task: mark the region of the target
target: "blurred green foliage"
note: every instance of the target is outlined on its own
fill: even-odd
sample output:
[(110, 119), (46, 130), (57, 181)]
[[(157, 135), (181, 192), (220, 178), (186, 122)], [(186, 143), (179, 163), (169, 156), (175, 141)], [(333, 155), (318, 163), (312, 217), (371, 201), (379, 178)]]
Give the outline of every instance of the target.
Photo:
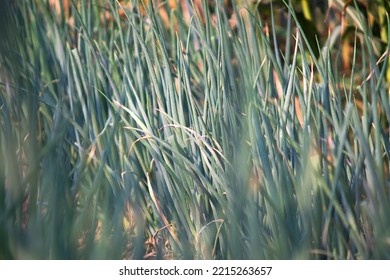
[[(239, 8), (224, 0), (219, 9), (203, 1), (205, 14), (194, 14), (186, 23), (186, 9), (168, 9), (168, 23), (155, 5), (142, 10), (137, 4), (123, 8), (110, 1), (105, 3), (82, 0), (69, 7), (70, 13), (56, 12), (48, 3), (34, 0), (15, 2), (12, 9), (2, 0), (1, 20), (9, 26), (1, 30), (0, 109), (0, 259), (150, 259), (368, 259), (389, 258), (390, 209), (389, 152), (389, 87), (384, 76), (389, 63), (389, 55), (381, 57), (389, 42), (382, 34), (389, 24), (381, 21), (382, 7), (333, 1), (292, 1), (289, 5), (280, 1), (252, 1), (247, 13), (238, 14)], [(345, 40), (352, 49), (344, 56)], [(370, 19), (376, 9), (378, 16)]]
[(388, 22), (386, 16), (390, 11), (390, 5), (388, 1), (384, 0), (377, 0), (373, 1), (363, 0), (359, 0), (355, 2), (352, 0), (294, 0), (287, 1), (279, 0), (269, 1), (252, 1), (257, 8), (263, 20), (271, 24), (270, 20), (271, 12), (274, 16), (274, 22), (276, 25), (278, 40), (282, 43), (285, 41), (287, 29), (285, 28), (289, 19), (289, 15), (285, 3), (290, 3), (294, 8), (297, 19), (304, 31), (312, 48), (318, 56), (319, 55), (317, 44), (324, 44), (332, 30), (342, 25), (342, 21), (345, 21), (343, 40), (352, 47), (354, 41), (353, 36), (347, 36), (349, 31), (354, 32), (355, 28), (359, 27), (358, 21), (363, 20), (367, 22), (370, 31), (372, 35), (373, 40), (377, 41), (379, 45), (377, 54), (382, 54), (386, 49), (388, 41)]

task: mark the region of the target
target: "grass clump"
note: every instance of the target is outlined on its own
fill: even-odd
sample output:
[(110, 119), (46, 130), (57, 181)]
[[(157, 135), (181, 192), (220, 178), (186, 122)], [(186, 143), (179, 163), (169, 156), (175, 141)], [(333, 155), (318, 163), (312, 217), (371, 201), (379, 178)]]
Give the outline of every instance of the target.
[(290, 18), (283, 51), (279, 51), (275, 25), (265, 25), (255, 7), (232, 5), (229, 18), (223, 1), (217, 1), (211, 13), (207, 5), (185, 1), (176, 7), (138, 4), (136, 0), (125, 6), (115, 2), (80, 1), (58, 15), (48, 5), (29, 0), (10, 8), (9, 17), (12, 22), (1, 50), (1, 112), (0, 219), (0, 258), (87, 259), (157, 258), (162, 259), (372, 259), (389, 257), (390, 224), (388, 218), (389, 204), (389, 85), (385, 75), (388, 68), (389, 45), (381, 57), (374, 52), (368, 23), (360, 16), (362, 30), (356, 30), (350, 76), (342, 76), (338, 71), (340, 29), (335, 29), (325, 44), (313, 50), (290, 4), (286, 3)]

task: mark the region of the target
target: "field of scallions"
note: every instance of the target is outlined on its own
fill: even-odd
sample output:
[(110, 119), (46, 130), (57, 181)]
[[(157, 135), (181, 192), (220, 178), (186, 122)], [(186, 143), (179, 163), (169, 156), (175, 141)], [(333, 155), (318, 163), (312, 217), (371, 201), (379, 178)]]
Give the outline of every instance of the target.
[(0, 259), (386, 259), (390, 258), (390, 118), (389, 15), (382, 11), (380, 24), (363, 11), (361, 2), (334, 0), (333, 5), (326, 8), (319, 24), (327, 25), (313, 36), (308, 29), (319, 10), (301, 4), (314, 1), (120, 1), (86, 0), (74, 1), (36, 0), (0, 1)]

